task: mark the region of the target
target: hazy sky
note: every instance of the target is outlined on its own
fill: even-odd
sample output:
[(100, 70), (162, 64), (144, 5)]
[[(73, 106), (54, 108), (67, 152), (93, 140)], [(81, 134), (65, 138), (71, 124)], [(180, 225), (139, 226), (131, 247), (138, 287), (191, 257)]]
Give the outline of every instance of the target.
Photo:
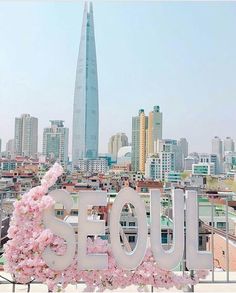
[[(144, 108), (146, 115), (156, 105), (160, 105), (163, 116), (163, 138), (175, 138), (186, 137), (190, 144), (190, 151), (210, 151), (210, 139), (216, 135), (221, 137), (230, 136), (236, 138), (236, 3), (212, 2), (108, 2), (94, 2), (95, 33), (97, 52), (100, 114), (100, 152), (106, 152), (109, 137), (116, 132), (126, 132), (131, 140), (131, 117), (137, 114), (140, 108)], [(64, 119), (66, 126), (70, 128), (70, 147), (72, 131), (72, 114), (75, 74), (79, 46), (83, 8), (83, 1), (61, 2), (11, 2), (0, 2), (0, 122), (0, 136), (3, 142), (3, 150), (8, 139), (14, 137), (14, 118), (25, 112), (39, 118), (39, 152), (42, 148), (42, 136), (43, 128), (48, 126), (51, 119)]]

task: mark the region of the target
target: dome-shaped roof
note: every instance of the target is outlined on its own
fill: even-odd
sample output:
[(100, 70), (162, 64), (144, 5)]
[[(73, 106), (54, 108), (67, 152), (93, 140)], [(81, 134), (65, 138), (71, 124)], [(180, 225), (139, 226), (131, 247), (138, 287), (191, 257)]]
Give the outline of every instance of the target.
[(117, 158), (121, 158), (125, 157), (127, 158), (131, 158), (131, 146), (123, 146), (125, 147), (121, 147), (118, 152), (117, 157)]

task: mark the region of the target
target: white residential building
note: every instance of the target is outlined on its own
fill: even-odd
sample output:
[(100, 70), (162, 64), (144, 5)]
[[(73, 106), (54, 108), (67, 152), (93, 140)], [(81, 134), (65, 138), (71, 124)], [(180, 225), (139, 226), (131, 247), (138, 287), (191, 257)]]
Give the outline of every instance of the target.
[(103, 174), (107, 172), (108, 170), (108, 161), (105, 159), (79, 159), (78, 162), (77, 167), (78, 171), (91, 173), (103, 173)]
[(175, 171), (175, 154), (172, 152), (161, 152), (155, 156), (151, 156), (147, 158), (145, 166), (145, 177), (149, 179), (164, 181), (166, 178), (166, 174)]
[(22, 114), (21, 117), (16, 117), (15, 120), (15, 151), (16, 155), (29, 156), (33, 156), (33, 157), (37, 155), (38, 147), (38, 119), (34, 117), (32, 117), (28, 114)]
[(214, 174), (217, 174), (217, 162), (218, 158), (216, 154), (198, 153), (200, 154), (198, 154), (199, 156), (199, 163), (214, 163)]
[(68, 145), (69, 129), (64, 127), (64, 121), (60, 120), (51, 120), (51, 126), (47, 128), (44, 128), (43, 137), (43, 155), (50, 159), (54, 159), (56, 160), (63, 165), (67, 165), (68, 159)]
[(152, 156), (147, 158), (145, 165), (145, 178), (155, 180), (161, 180), (161, 161), (158, 155), (156, 156)]

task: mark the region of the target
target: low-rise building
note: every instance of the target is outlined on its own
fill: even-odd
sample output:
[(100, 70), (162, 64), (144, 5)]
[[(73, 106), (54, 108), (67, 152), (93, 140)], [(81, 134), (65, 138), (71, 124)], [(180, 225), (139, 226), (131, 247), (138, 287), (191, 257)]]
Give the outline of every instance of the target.
[(165, 182), (177, 183), (181, 182), (181, 173), (179, 172), (168, 172), (170, 173), (166, 173), (165, 176)]
[(90, 174), (97, 173), (106, 173), (108, 170), (108, 163), (106, 159), (80, 159), (78, 160), (77, 169), (78, 171), (92, 173)]
[(204, 176), (209, 175), (213, 175), (215, 174), (214, 170), (215, 172), (215, 164), (213, 163), (200, 163), (196, 164), (193, 164), (192, 167), (192, 174), (195, 175), (200, 175)]
[(150, 192), (151, 189), (161, 189), (161, 191), (163, 187), (163, 183), (161, 182), (149, 180), (143, 180), (141, 181), (137, 181), (136, 184), (136, 191), (139, 193), (145, 193)]

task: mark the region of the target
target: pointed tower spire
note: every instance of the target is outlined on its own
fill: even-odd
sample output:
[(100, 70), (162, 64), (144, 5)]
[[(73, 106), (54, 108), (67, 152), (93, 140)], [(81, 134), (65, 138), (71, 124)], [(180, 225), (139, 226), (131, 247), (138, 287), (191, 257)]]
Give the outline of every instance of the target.
[(74, 97), (73, 118), (72, 152), (72, 158), (73, 166), (77, 165), (79, 159), (89, 158), (90, 159), (97, 158), (98, 154), (98, 137), (99, 123), (98, 100), (98, 92), (97, 69), (96, 53), (93, 18), (93, 10), (92, 3), (85, 2), (79, 52), (77, 65), (75, 87)]

